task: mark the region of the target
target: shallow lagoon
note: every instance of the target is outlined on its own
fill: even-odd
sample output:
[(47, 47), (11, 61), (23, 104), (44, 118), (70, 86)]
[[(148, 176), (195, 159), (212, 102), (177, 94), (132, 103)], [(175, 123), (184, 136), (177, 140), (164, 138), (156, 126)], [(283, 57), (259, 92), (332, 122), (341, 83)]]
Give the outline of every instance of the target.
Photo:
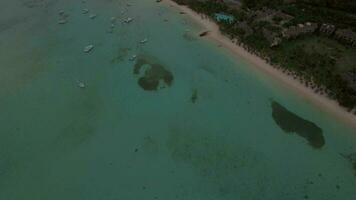
[[(152, 0), (110, 1), (88, 0), (84, 3), (70, 0), (5, 0), (0, 2), (0, 109), (0, 199), (14, 200), (27, 199), (192, 199), (323, 199), (356, 199), (356, 171), (353, 167), (353, 155), (356, 151), (356, 131), (314, 106), (309, 101), (255, 70), (243, 60), (236, 61), (230, 54), (197, 36), (201, 29), (178, 11)], [(297, 134), (290, 127), (312, 127), (323, 140), (323, 145), (316, 148), (306, 139), (310, 131)], [(139, 83), (140, 78), (154, 77), (160, 84), (153, 90), (145, 90)], [(135, 66), (141, 58), (149, 58), (150, 64), (143, 67), (145, 72), (135, 73)], [(58, 24), (60, 9), (69, 15), (67, 24)], [(158, 66), (159, 76), (144, 76), (153, 66)], [(93, 43), (96, 47), (88, 54), (83, 53), (83, 47)], [(113, 16), (118, 17), (111, 34), (111, 20)], [(163, 75), (171, 74), (172, 80), (165, 84)], [(135, 18), (130, 24), (120, 23), (128, 17)], [(85, 89), (78, 88), (78, 80), (87, 84)], [(81, 14), (84, 7), (90, 10), (88, 14)], [(94, 20), (89, 17), (90, 13), (98, 14)], [(129, 61), (133, 55), (139, 55), (137, 60)], [(285, 122), (283, 115), (295, 120)], [(146, 44), (139, 43), (145, 38), (149, 39)], [(281, 107), (273, 108), (274, 102)], [(280, 115), (273, 116), (277, 109)]]

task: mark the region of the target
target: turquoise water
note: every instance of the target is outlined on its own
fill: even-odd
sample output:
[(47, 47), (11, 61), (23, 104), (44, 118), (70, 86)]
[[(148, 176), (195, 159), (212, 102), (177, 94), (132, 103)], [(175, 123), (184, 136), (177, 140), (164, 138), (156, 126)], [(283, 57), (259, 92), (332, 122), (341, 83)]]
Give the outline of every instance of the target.
[[(356, 131), (319, 109), (301, 96), (253, 69), (243, 60), (236, 60), (228, 53), (213, 44), (198, 37), (202, 28), (171, 7), (149, 0), (88, 0), (84, 3), (71, 0), (2, 0), (0, 7), (0, 199), (8, 200), (75, 199), (127, 199), (242, 199), (287, 200), (308, 199), (333, 200), (337, 199), (348, 200), (356, 199), (356, 171), (353, 166), (356, 149)], [(67, 16), (68, 23), (58, 24), (61, 8)], [(90, 44), (96, 45), (90, 53), (84, 53), (83, 48)], [(111, 16), (117, 19), (111, 34)], [(134, 19), (130, 24), (121, 22), (129, 17)], [(88, 14), (81, 14), (84, 7), (90, 10)], [(85, 83), (85, 88), (78, 87), (78, 81)], [(98, 14), (94, 20), (89, 17), (90, 13)], [(136, 60), (131, 61), (132, 55), (137, 55)]]

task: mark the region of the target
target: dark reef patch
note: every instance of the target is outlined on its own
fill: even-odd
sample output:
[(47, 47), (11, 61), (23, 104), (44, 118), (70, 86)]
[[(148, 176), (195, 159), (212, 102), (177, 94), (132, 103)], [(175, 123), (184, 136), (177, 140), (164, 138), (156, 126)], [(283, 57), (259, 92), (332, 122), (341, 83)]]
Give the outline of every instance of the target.
[(273, 111), (272, 112), (272, 116), (277, 125), (285, 132), (288, 133), (295, 133), (300, 136), (306, 139), (311, 146), (317, 149), (322, 148), (325, 144), (325, 140), (323, 134), (322, 129), (315, 124), (298, 116), (284, 107), (280, 104), (274, 101), (272, 101), (271, 106)]
[(192, 103), (196, 103), (196, 102), (198, 98), (198, 93), (197, 89), (194, 89), (192, 93), (191, 100)]
[(172, 73), (169, 71), (155, 59), (151, 57), (145, 56), (139, 56), (134, 67), (134, 75), (138, 75), (142, 76), (138, 79), (138, 83), (144, 90), (151, 91), (155, 91), (159, 89), (165, 88), (167, 86), (171, 86), (174, 78)]

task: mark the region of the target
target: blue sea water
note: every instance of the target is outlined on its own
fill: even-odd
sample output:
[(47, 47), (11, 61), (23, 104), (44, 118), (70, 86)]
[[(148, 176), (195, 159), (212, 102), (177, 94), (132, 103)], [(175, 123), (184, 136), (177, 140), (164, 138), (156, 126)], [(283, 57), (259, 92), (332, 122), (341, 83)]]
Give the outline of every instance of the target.
[[(0, 7), (0, 199), (8, 200), (105, 199), (119, 200), (152, 199), (207, 199), (295, 200), (306, 199), (333, 200), (337, 199), (348, 200), (356, 199), (356, 171), (353, 166), (356, 149), (356, 130), (312, 104), (306, 99), (265, 75), (258, 72), (244, 60), (237, 60), (227, 52), (208, 41), (197, 37), (202, 28), (171, 7), (153, 0), (2, 0)], [(318, 131), (322, 130), (323, 145), (317, 148), (310, 143)], [(61, 9), (67, 17), (67, 24), (58, 24)], [(91, 43), (96, 47), (89, 53), (84, 53), (83, 48)], [(130, 24), (122, 22), (129, 17), (134, 18)], [(78, 87), (78, 82), (85, 82), (85, 88)], [(88, 8), (90, 13), (83, 14), (82, 9)], [(98, 16), (94, 19), (90, 18), (91, 13)], [(110, 20), (116, 16), (116, 22)]]

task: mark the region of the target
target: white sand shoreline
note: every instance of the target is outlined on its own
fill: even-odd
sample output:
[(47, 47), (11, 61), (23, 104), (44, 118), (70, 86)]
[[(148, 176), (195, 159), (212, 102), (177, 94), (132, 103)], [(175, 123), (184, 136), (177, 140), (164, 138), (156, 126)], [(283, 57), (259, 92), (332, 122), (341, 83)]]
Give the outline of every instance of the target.
[(163, 2), (165, 2), (169, 5), (183, 12), (205, 28), (209, 33), (206, 37), (212, 41), (225, 48), (231, 52), (235, 56), (239, 59), (243, 58), (245, 60), (260, 71), (287, 85), (290, 88), (297, 92), (311, 102), (316, 106), (322, 108), (322, 110), (331, 114), (341, 121), (353, 127), (356, 127), (356, 116), (349, 112), (344, 108), (338, 105), (337, 101), (331, 99), (326, 96), (315, 93), (312, 89), (305, 86), (300, 82), (292, 77), (273, 67), (267, 63), (261, 58), (257, 56), (250, 53), (240, 46), (234, 43), (227, 37), (220, 32), (217, 24), (210, 20), (205, 18), (202, 18), (201, 15), (192, 10), (186, 6), (179, 5), (172, 0), (167, 0)]

